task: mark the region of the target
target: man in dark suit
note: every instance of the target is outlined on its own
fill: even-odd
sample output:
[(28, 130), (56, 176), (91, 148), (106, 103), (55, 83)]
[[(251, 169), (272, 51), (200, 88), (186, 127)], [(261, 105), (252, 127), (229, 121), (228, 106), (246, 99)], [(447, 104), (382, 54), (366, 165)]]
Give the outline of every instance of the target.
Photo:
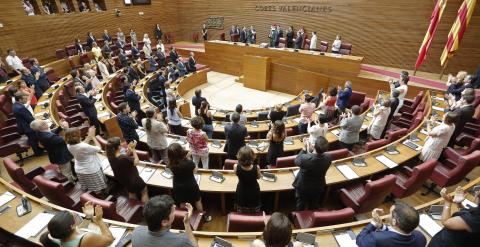
[(455, 77), (451, 77), (449, 80), (450, 85), (449, 85), (447, 89), (447, 93), (454, 96), (455, 100), (456, 101), (460, 100), (462, 91), (465, 89), (463, 85), (464, 84), (457, 81), (459, 80)]
[(346, 81), (345, 83), (345, 87), (343, 90), (339, 85), (338, 88), (337, 103), (336, 103), (339, 109), (343, 112), (347, 106), (349, 100), (352, 94), (352, 84), (350, 81)]
[(158, 63), (159, 68), (164, 68), (166, 65), (166, 56), (164, 52), (160, 49), (158, 49), (156, 53), (156, 55)]
[(130, 84), (134, 83), (135, 81), (139, 81), (140, 79), (140, 77), (138, 73), (134, 67), (133, 68), (134, 64), (133, 63), (129, 63), (129, 66), (127, 68), (127, 72), (128, 80)]
[(297, 36), (295, 40), (295, 49), (302, 49), (303, 39), (303, 34), (302, 30), (300, 30), (297, 32)]
[(127, 103), (123, 102), (123, 103), (119, 104), (118, 110), (119, 112), (117, 115), (117, 120), (118, 122), (124, 138), (127, 142), (135, 141), (139, 142), (139, 137), (136, 131), (137, 128), (138, 130), (138, 125), (136, 121), (134, 120), (137, 116), (137, 112), (133, 111), (131, 113), (130, 108)]
[(195, 109), (195, 115), (199, 116), (198, 115), (200, 114), (198, 112), (201, 106), (201, 103), (206, 100), (207, 99), (201, 96), (201, 91), (202, 90), (198, 89), (196, 91), (195, 89), (195, 94), (192, 98), (192, 104), (194, 105)]
[(230, 40), (232, 42), (236, 41), (235, 40), (236, 35), (238, 34), (237, 29), (235, 26), (236, 25), (232, 25), (230, 32), (229, 30)]
[(293, 48), (294, 38), (294, 32), (292, 27), (290, 26), (287, 31), (286, 36), (286, 47), (289, 48)]
[(38, 83), (41, 88), (41, 91), (44, 92), (49, 89), (51, 83), (50, 82), (44, 70), (40, 65), (38, 60), (36, 58), (32, 58), (28, 60), (31, 65), (30, 71), (34, 76), (37, 72), (40, 74)]
[(189, 72), (195, 72), (196, 70), (196, 61), (194, 57), (194, 52), (190, 52), (190, 55), (188, 61), (188, 65), (187, 67)]
[(275, 47), (278, 47), (279, 46), (280, 38), (283, 38), (283, 31), (279, 25), (278, 24), (276, 28), (277, 34), (275, 42)]
[(36, 135), (40, 144), (44, 147), (48, 154), (49, 159), (50, 163), (59, 165), (60, 173), (67, 177), (69, 181), (73, 183), (75, 179), (72, 173), (71, 161), (73, 158), (72, 154), (69, 151), (66, 144), (64, 138), (58, 134), (65, 130), (69, 128), (68, 123), (64, 120), (60, 120), (60, 127), (56, 128), (55, 130), (51, 131), (49, 126), (47, 122), (43, 120), (34, 120), (31, 124), (32, 129), (36, 130)]
[(385, 135), (385, 134), (389, 127), (390, 123), (393, 118), (395, 111), (397, 108), (399, 104), (399, 100), (398, 98), (400, 94), (399, 91), (394, 89), (392, 92), (392, 98), (390, 98), (390, 113), (387, 120), (387, 123), (382, 133), (381, 137), (383, 138)]
[(29, 88), (30, 87), (33, 85), (34, 85), (35, 95), (37, 99), (41, 97), (44, 91), (42, 89), (40, 78), (40, 72), (37, 71), (34, 76), (29, 69), (25, 68), (22, 68), (20, 69), (21, 73), (21, 80), (25, 81), (25, 82)]
[(378, 208), (373, 210), (372, 215), (373, 221), (366, 226), (358, 235), (356, 239), (356, 244), (360, 247), (380, 246), (383, 247), (424, 247), (426, 244), (426, 239), (424, 235), (415, 229), (419, 223), (419, 214), (413, 207), (401, 202), (396, 202), (390, 209), (389, 225), (383, 224), (382, 220), (380, 217), (384, 210)]
[(162, 35), (163, 35), (162, 31), (159, 25), (160, 24), (157, 24), (154, 30), (155, 36), (157, 40), (157, 41), (162, 39)]
[(247, 33), (246, 34), (246, 29), (244, 26), (240, 32), (240, 35), (239, 42), (244, 43), (246, 43)]
[(35, 134), (34, 130), (31, 129), (30, 124), (34, 119), (32, 113), (27, 109), (25, 105), (27, 104), (28, 100), (28, 95), (22, 92), (17, 92), (14, 97), (15, 97), (15, 102), (12, 107), (13, 114), (16, 120), (18, 133), (22, 135), (26, 135), (28, 138), (28, 143), (32, 148), (36, 156), (39, 156), (43, 154), (43, 150), (38, 146), (38, 141)]
[(88, 47), (92, 48), (94, 42), (96, 42), (96, 40), (92, 33), (93, 32), (89, 32), (88, 31), (87, 36), (86, 42)]
[(118, 58), (120, 63), (123, 68), (128, 67), (128, 59), (126, 54), (124, 50), (122, 49), (121, 48), (118, 56)]
[(172, 47), (170, 53), (170, 62), (174, 63), (175, 64), (177, 63), (178, 57), (179, 57), (177, 52), (175, 48), (176, 47)]
[(240, 116), (237, 112), (232, 114), (231, 119), (233, 123), (227, 125), (225, 128), (226, 143), (225, 147), (227, 154), (228, 159), (232, 159), (236, 160), (237, 158), (236, 156), (239, 149), (245, 146), (245, 139), (249, 139), (248, 133), (246, 127), (239, 124)]
[(104, 32), (103, 37), (102, 35), (104, 41), (112, 42), (112, 39), (110, 35), (109, 35), (107, 30), (104, 30)]
[(329, 145), (328, 141), (323, 137), (317, 137), (313, 148), (308, 140), (304, 140), (305, 145), (295, 159), (295, 163), (300, 169), (292, 185), (295, 189), (296, 207), (296, 211), (311, 210), (315, 210), (319, 208), (319, 203), (323, 195), (324, 189), (326, 186), (325, 175), (331, 164), (331, 157), (325, 153), (328, 149)]
[(449, 147), (454, 147), (457, 138), (463, 130), (466, 123), (470, 121), (473, 116), (475, 112), (475, 108), (473, 104), (474, 100), (475, 100), (475, 96), (471, 94), (466, 94), (464, 95), (463, 95), (461, 100), (463, 100), (462, 105), (458, 108), (454, 110), (454, 114), (455, 112), (457, 114), (457, 118), (455, 122), (455, 129), (452, 135), (448, 144)]
[(82, 86), (78, 86), (74, 89), (76, 89), (76, 98), (81, 106), (85, 114), (88, 118), (91, 126), (95, 126), (97, 135), (100, 134), (101, 125), (97, 117), (97, 111), (95, 105), (96, 100), (93, 96), (97, 93), (93, 90), (89, 91), (86, 94), (85, 88), (81, 87)]
[(132, 83), (125, 93), (125, 100), (128, 104), (131, 110), (137, 112), (137, 118), (135, 119), (140, 126), (141, 124), (141, 119), (145, 118), (146, 116), (145, 112), (142, 111), (140, 102), (141, 98), (141, 96), (136, 93), (135, 90), (135, 84)]

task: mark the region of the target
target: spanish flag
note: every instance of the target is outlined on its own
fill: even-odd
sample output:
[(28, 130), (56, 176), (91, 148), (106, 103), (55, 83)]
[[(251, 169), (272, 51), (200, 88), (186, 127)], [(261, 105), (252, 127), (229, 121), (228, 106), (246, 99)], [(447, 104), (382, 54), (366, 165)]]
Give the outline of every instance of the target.
[(455, 51), (459, 49), (459, 43), (461, 42), (464, 33), (467, 27), (473, 13), (476, 2), (476, 0), (464, 0), (458, 11), (457, 17), (449, 33), (447, 42), (441, 56), (441, 66), (444, 66), (447, 60), (453, 56)]
[(416, 62), (415, 66), (415, 70), (416, 70), (420, 67), (424, 60), (431, 44), (431, 42), (435, 33), (443, 13), (445, 7), (447, 2), (447, 0), (438, 0), (432, 13), (430, 20), (430, 24), (419, 51), (419, 55)]

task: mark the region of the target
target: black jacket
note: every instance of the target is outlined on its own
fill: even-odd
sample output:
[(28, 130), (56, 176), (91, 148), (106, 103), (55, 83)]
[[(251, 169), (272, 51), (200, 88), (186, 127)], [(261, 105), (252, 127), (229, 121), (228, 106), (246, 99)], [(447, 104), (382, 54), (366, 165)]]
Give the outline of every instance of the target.
[(86, 116), (90, 118), (96, 117), (97, 113), (95, 106), (96, 99), (92, 96), (88, 97), (82, 94), (78, 94), (77, 93), (76, 98), (81, 106)]
[(35, 132), (30, 128), (30, 124), (34, 119), (33, 115), (31, 113), (23, 104), (16, 102), (12, 105), (12, 110), (16, 120), (18, 132), (20, 134), (27, 134)]
[(313, 153), (308, 153), (302, 149), (295, 159), (295, 163), (300, 169), (292, 185), (297, 191), (301, 193), (312, 194), (317, 194), (322, 192), (326, 186), (325, 175), (331, 164), (331, 157), (327, 154), (318, 155)]
[(60, 165), (64, 164), (68, 162), (73, 158), (72, 154), (68, 151), (67, 145), (62, 137), (57, 134), (61, 131), (61, 128), (57, 128), (54, 132), (36, 132), (38, 140), (46, 149), (48, 154), (49, 160), (52, 164), (56, 164)]

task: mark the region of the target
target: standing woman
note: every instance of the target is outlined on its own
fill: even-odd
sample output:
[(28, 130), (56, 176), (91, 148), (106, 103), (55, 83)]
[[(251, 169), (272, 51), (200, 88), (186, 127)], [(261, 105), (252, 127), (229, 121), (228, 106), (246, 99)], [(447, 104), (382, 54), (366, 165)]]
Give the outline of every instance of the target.
[(162, 114), (157, 113), (154, 108), (149, 108), (146, 112), (146, 118), (142, 119), (142, 124), (145, 128), (147, 136), (147, 143), (152, 153), (154, 162), (157, 163), (162, 159), (164, 164), (168, 164), (167, 150), (168, 144), (166, 136), (168, 132), (168, 127), (164, 123)]
[(209, 158), (208, 137), (202, 129), (204, 125), (204, 121), (202, 117), (198, 116), (192, 118), (190, 122), (193, 129), (188, 129), (187, 134), (187, 140), (189, 144), (191, 155), (192, 153), (192, 159), (196, 166), (198, 166), (200, 159), (202, 162), (202, 166), (204, 169), (208, 169)]
[(154, 30), (154, 33), (157, 40), (158, 41), (162, 39), (162, 35), (163, 35), (162, 31), (159, 25), (160, 24), (156, 24), (156, 26)]
[(272, 108), (268, 115), (268, 118), (271, 120), (272, 124), (276, 122), (278, 120), (282, 121), (282, 119), (286, 116), (286, 112), (284, 111), (283, 110), (283, 106), (282, 104), (278, 104), (273, 108)]
[(269, 147), (267, 157), (267, 164), (272, 165), (276, 165), (277, 158), (283, 156), (284, 149), (283, 142), (286, 137), (285, 126), (282, 120), (276, 120), (273, 125), (273, 126), (267, 134), (267, 137), (266, 137), (269, 141)]
[(107, 156), (114, 175), (114, 179), (127, 190), (130, 199), (138, 199), (140, 194), (141, 201), (145, 203), (149, 200), (147, 187), (143, 179), (139, 176), (139, 172), (136, 167), (140, 162), (135, 149), (136, 145), (136, 141), (133, 141), (128, 144), (128, 149), (126, 150), (120, 148), (120, 138), (116, 137), (113, 137), (108, 140), (106, 147), (106, 154)]
[(449, 112), (445, 115), (442, 123), (432, 129), (432, 123), (436, 121), (433, 119), (427, 123), (427, 127), (428, 137), (421, 151), (420, 158), (424, 162), (430, 159), (435, 159), (435, 160), (439, 158), (444, 148), (447, 147), (449, 141), (455, 129), (454, 121), (458, 117), (456, 114), (457, 113)]
[(136, 37), (136, 33), (131, 27), (130, 31), (131, 43), (138, 43), (137, 36)]
[(203, 118), (205, 124), (204, 125), (202, 130), (207, 134), (208, 138), (210, 138), (211, 139), (213, 135), (213, 131), (212, 114), (209, 110), (209, 103), (205, 100), (204, 99), (201, 103), (201, 106), (199, 110), (199, 116)]
[(291, 26), (289, 26), (286, 34), (286, 44), (287, 48), (293, 48), (294, 42), (294, 34), (293, 27)]
[(28, 87), (25, 81), (21, 80), (19, 80), (19, 82), (18, 91), (22, 92), (28, 95), (29, 95), (30, 101), (30, 106), (34, 109), (37, 103), (37, 99), (35, 95), (35, 89), (34, 91), (35, 86), (33, 83), (31, 87)]
[(202, 32), (203, 40), (206, 41), (208, 40), (208, 30), (206, 26), (206, 24), (203, 24)]
[(314, 112), (316, 107), (315, 103), (312, 102), (313, 98), (309, 94), (305, 95), (305, 99), (304, 103), (300, 105), (299, 109), (300, 115), (300, 121), (298, 126), (299, 132), (299, 134), (303, 134), (307, 133), (308, 123), (312, 121), (312, 116)]
[[(70, 128), (65, 131), (65, 140), (68, 149), (73, 156), (75, 162), (74, 169), (77, 175), (79, 184), (80, 184), (83, 191), (93, 191), (97, 193), (101, 192), (107, 188), (106, 179), (103, 173), (100, 158), (99, 160), (98, 153), (102, 151), (100, 145), (95, 137), (95, 127), (91, 126), (88, 130), (87, 136), (83, 142), (81, 142), (81, 133), (79, 128)], [(90, 141), (94, 143), (94, 145), (89, 145)]]
[(391, 109), (390, 106), (390, 100), (388, 99), (383, 102), (382, 106), (377, 107), (374, 107), (373, 118), (367, 130), (367, 132), (372, 138), (376, 140), (380, 139), (384, 129), (386, 126)]
[(395, 90), (399, 92), (399, 96), (398, 97), (399, 103), (394, 113), (394, 115), (398, 115), (399, 111), (402, 107), (404, 102), (404, 99), (408, 91), (409, 74), (405, 71), (401, 71), (403, 72), (400, 75), (400, 79), (397, 86), (397, 83), (392, 80), (389, 81), (391, 91), (391, 95), (393, 95), (393, 90)]
[(257, 180), (261, 178), (261, 174), (258, 166), (253, 164), (256, 157), (252, 149), (247, 146), (245, 146), (238, 151), (237, 156), (238, 164), (234, 164), (234, 170), (239, 180), (236, 189), (235, 200), (237, 212), (244, 213), (259, 213), (261, 210), (261, 199), (260, 188)]
[(183, 129), (181, 123), (181, 118), (184, 118), (177, 107), (176, 101), (177, 100), (173, 99), (171, 100), (170, 100), (168, 104), (167, 115), (168, 124), (170, 129), (170, 132), (177, 135), (182, 135), (183, 133)]
[(149, 45), (147, 46), (151, 47), (151, 41), (148, 35), (148, 34), (147, 35), (145, 32), (144, 37), (143, 39), (144, 45)]

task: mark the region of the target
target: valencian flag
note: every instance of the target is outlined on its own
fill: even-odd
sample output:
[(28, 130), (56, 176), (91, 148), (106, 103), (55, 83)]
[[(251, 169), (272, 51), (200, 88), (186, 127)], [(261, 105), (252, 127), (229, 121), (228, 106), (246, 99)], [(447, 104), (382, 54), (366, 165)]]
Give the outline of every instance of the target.
[(415, 70), (416, 70), (420, 67), (424, 60), (431, 44), (431, 42), (435, 33), (443, 13), (445, 7), (447, 2), (447, 0), (438, 0), (432, 13), (430, 20), (430, 24), (421, 46), (419, 50), (419, 55), (416, 62), (415, 66)]
[(441, 64), (443, 67), (447, 60), (453, 56), (455, 51), (459, 49), (459, 44), (461, 41), (464, 33), (467, 27), (471, 17), (473, 13), (476, 2), (476, 0), (464, 0), (464, 1), (458, 11), (457, 17), (449, 33), (447, 42), (441, 56)]

